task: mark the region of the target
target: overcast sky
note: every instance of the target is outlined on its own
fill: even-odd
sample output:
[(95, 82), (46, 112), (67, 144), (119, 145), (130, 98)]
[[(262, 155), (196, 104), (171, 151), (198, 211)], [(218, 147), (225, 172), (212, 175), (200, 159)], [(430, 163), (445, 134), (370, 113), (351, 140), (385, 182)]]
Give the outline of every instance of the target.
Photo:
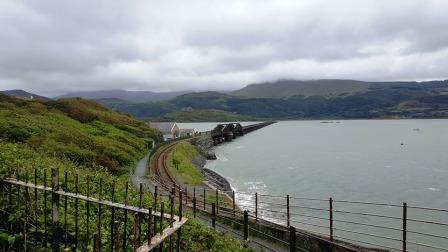
[(243, 1), (221, 0), (188, 1), (76, 0), (69, 1), (53, 0), (0, 0), (0, 89), (23, 89), (45, 95), (55, 95), (70, 91), (112, 89), (164, 91), (185, 90), (226, 90), (240, 88), (250, 83), (288, 78), (299, 79), (344, 78), (364, 80), (415, 80), (448, 79), (448, 1), (415, 0), (291, 0), (265, 0)]

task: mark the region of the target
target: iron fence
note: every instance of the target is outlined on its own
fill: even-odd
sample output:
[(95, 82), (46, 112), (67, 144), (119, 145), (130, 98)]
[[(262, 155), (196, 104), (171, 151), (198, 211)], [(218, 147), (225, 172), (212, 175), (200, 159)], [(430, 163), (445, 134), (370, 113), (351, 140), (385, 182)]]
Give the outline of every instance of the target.
[[(117, 201), (114, 180), (110, 186), (111, 191), (104, 192), (102, 178), (95, 186), (97, 190), (94, 196), (91, 190), (92, 186), (91, 178), (87, 177), (84, 181), (80, 181), (77, 173), (71, 179), (66, 172), (61, 187), (58, 170), (51, 169), (51, 185), (48, 186), (47, 172), (44, 171), (43, 177), (38, 177), (38, 171), (34, 170), (33, 181), (29, 181), (28, 173), (20, 175), (19, 170), (15, 171), (15, 177), (11, 172), (9, 177), (2, 181), (1, 189), (2, 199), (6, 204), (2, 209), (2, 216), (10, 218), (1, 221), (1, 227), (7, 229), (8, 233), (16, 235), (20, 240), (20, 247), (12, 247), (2, 243), (2, 250), (35, 251), (41, 248), (50, 248), (54, 251), (58, 251), (62, 248), (68, 250), (119, 251), (131, 249), (142, 252), (158, 248), (162, 249), (165, 241), (169, 240), (168, 245), (169, 251), (180, 251), (181, 227), (187, 222), (187, 218), (182, 216), (182, 208), (180, 204), (178, 214), (174, 215), (174, 195), (166, 201), (152, 202), (146, 205), (143, 199), (145, 193), (141, 184), (139, 189), (139, 206), (129, 204), (128, 192), (130, 183), (125, 183), (124, 202)], [(80, 194), (80, 185), (87, 188), (86, 194)], [(177, 242), (173, 237), (177, 232)]]

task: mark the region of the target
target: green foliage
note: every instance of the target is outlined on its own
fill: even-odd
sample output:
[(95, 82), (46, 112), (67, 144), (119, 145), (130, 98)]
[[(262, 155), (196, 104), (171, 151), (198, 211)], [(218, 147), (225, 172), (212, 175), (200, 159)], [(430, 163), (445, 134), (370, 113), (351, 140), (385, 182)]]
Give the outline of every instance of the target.
[(123, 173), (129, 170), (144, 154), (153, 141), (160, 139), (160, 134), (143, 122), (136, 120), (129, 116), (113, 111), (94, 102), (80, 99), (67, 99), (56, 101), (37, 101), (17, 99), (0, 95), (0, 138), (8, 142), (23, 143), (35, 150), (49, 156), (57, 156), (71, 161), (75, 164), (93, 168), (106, 168), (115, 173)]
[[(114, 201), (124, 203), (126, 188), (129, 178), (125, 174), (148, 149), (152, 142), (159, 139), (159, 135), (145, 124), (125, 115), (112, 111), (92, 102), (77, 99), (45, 102), (12, 98), (0, 95), (0, 185), (6, 177), (16, 177), (22, 180), (32, 181), (35, 171), (38, 185), (50, 185), (50, 176), (52, 167), (59, 171), (60, 187), (74, 193), (75, 188), (75, 176), (79, 177), (78, 192), (85, 195), (89, 192), (91, 197), (97, 198), (101, 195), (104, 200), (112, 200), (112, 185), (115, 180), (115, 192)], [(51, 195), (47, 192), (47, 208), (44, 207), (44, 195), (40, 189), (37, 204), (29, 197), (34, 195), (33, 190), (27, 191), (13, 187), (12, 201), (9, 201), (1, 186), (0, 195), (0, 247), (16, 252), (23, 249), (24, 239), (23, 229), (25, 220), (32, 221), (33, 226), (28, 224), (28, 245), (36, 243), (43, 248), (45, 217), (49, 226), (48, 237), (52, 236), (50, 204)], [(241, 242), (235, 241), (199, 224), (193, 220), (189, 220), (183, 230), (183, 246), (186, 251), (252, 251), (244, 248)], [(90, 239), (85, 230), (90, 229), (90, 237), (98, 226), (97, 220), (98, 204), (91, 203), (89, 216), (85, 201), (80, 201), (78, 210), (75, 211), (73, 200), (69, 200), (67, 211), (67, 225), (68, 235), (73, 240), (75, 227), (75, 212), (79, 215), (78, 225), (80, 243)], [(102, 208), (101, 237), (104, 249), (109, 248), (111, 209)], [(139, 206), (139, 193), (137, 187), (129, 183), (128, 205)], [(133, 240), (132, 224), (135, 216), (129, 213), (127, 230), (129, 241)], [(145, 208), (154, 205), (154, 199), (150, 193), (144, 193), (143, 200)], [(123, 221), (123, 211), (116, 211), (116, 219)], [(65, 216), (64, 208), (60, 206), (60, 216)], [(26, 213), (36, 213), (38, 217), (36, 221), (33, 214), (27, 216)], [(187, 148), (186, 156), (190, 157), (192, 151)], [(145, 221), (142, 225), (142, 230), (148, 230)], [(169, 204), (165, 204), (165, 212), (169, 212)], [(130, 241), (127, 250), (132, 251)], [(87, 225), (87, 215), (91, 221)], [(87, 248), (92, 251), (92, 243)], [(35, 225), (39, 229), (35, 233)], [(64, 178), (67, 173), (67, 182)], [(59, 202), (63, 202), (62, 196)]]
[(196, 185), (200, 185), (204, 179), (203, 175), (198, 169), (193, 162), (195, 158), (199, 157), (199, 153), (195, 146), (191, 145), (188, 141), (183, 141), (178, 143), (173, 151), (171, 156), (172, 160), (171, 164), (176, 164), (178, 165), (173, 165), (171, 170), (175, 176), (185, 184)]
[(253, 251), (248, 245), (243, 242), (236, 240), (224, 235), (223, 234), (212, 229), (204, 226), (200, 224), (195, 220), (189, 220), (189, 224), (182, 230), (187, 234), (186, 239), (183, 244), (185, 248), (183, 249), (186, 251), (221, 252), (246, 252)]

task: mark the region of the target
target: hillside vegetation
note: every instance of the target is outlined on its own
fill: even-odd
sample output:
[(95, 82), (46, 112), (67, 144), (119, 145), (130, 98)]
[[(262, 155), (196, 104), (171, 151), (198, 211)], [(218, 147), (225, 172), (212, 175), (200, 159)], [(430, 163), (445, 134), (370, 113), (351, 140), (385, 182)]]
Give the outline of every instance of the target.
[[(111, 201), (112, 183), (116, 184), (114, 200), (121, 203), (125, 202), (125, 185), (129, 178), (128, 173), (142, 156), (148, 151), (152, 141), (160, 140), (160, 134), (146, 124), (131, 117), (108, 109), (94, 102), (80, 99), (66, 99), (55, 101), (41, 101), (17, 99), (0, 94), (0, 185), (9, 174), (23, 180), (27, 178), (32, 181), (34, 171), (37, 171), (37, 184), (50, 184), (50, 172), (53, 167), (59, 170), (61, 187), (74, 192), (74, 176), (79, 175), (79, 193), (85, 195), (89, 191), (91, 197), (98, 198), (101, 189), (103, 199)], [(44, 252), (44, 219), (50, 226), (51, 212), (48, 208), (44, 208), (44, 200), (40, 192), (37, 206), (27, 201), (25, 190), (21, 190), (20, 197), (17, 190), (11, 203), (5, 193), (0, 194), (0, 248), (10, 251), (22, 251), (24, 242), (23, 223), (31, 217), (25, 213), (35, 213), (38, 217), (36, 225), (28, 226), (27, 237), (29, 245), (36, 243)], [(200, 224), (191, 217), (183, 229), (182, 251), (234, 251), (247, 252), (253, 250), (245, 247), (243, 242), (235, 240)], [(85, 204), (80, 204), (77, 212), (80, 216), (78, 224), (79, 230), (79, 241), (84, 242), (92, 239), (92, 231), (98, 227), (97, 221), (98, 204), (90, 204), (90, 222), (86, 221), (87, 212)], [(110, 247), (109, 239), (111, 218), (109, 210), (103, 209), (101, 238), (104, 250)], [(73, 205), (69, 203), (67, 227), (69, 237), (73, 237), (76, 224), (74, 218)], [(130, 205), (138, 205), (139, 199), (138, 190), (130, 184), (128, 201)], [(145, 193), (143, 199), (145, 207), (153, 206), (154, 200), (150, 193)], [(127, 225), (127, 232), (130, 240), (134, 239), (131, 225)], [(134, 216), (128, 215), (128, 223), (134, 223)], [(128, 244), (126, 251), (132, 251), (132, 244)], [(63, 179), (66, 172), (68, 176), (67, 185)], [(86, 250), (93, 251), (92, 242)], [(142, 230), (147, 230), (147, 224), (143, 223)], [(88, 238), (86, 232), (87, 228), (91, 231)], [(38, 226), (38, 233), (35, 232), (34, 226)], [(64, 216), (62, 206), (59, 213)], [(167, 203), (165, 211), (170, 211)], [(49, 229), (49, 238), (53, 230)], [(14, 232), (8, 231), (11, 226)], [(99, 188), (100, 180), (103, 186)]]
[(232, 95), (249, 98), (287, 98), (293, 96), (301, 95), (306, 97), (309, 96), (320, 96), (327, 97), (365, 92), (367, 91), (370, 85), (368, 82), (357, 81), (353, 80), (311, 80), (307, 81), (287, 80), (282, 80), (275, 82), (262, 83), (249, 85), (241, 89), (231, 92)]
[(241, 90), (229, 93), (207, 92), (185, 94), (168, 101), (157, 103), (131, 104), (113, 103), (112, 108), (128, 113), (146, 120), (164, 118), (175, 121), (212, 121), (257, 120), (270, 119), (278, 120), (285, 119), (333, 119), (390, 118), (448, 118), (448, 81), (410, 82), (363, 82), (347, 80), (324, 80), (311, 82), (291, 81), (252, 85)]
[(79, 99), (64, 99), (56, 101), (46, 101), (24, 100), (0, 95), (0, 140), (8, 142), (24, 144), (28, 147), (47, 156), (55, 156), (69, 160), (75, 164), (87, 167), (105, 169), (114, 173), (120, 173), (128, 171), (148, 149), (152, 142), (160, 139), (160, 134), (146, 124), (131, 117), (111, 110), (100, 105), (95, 102)]

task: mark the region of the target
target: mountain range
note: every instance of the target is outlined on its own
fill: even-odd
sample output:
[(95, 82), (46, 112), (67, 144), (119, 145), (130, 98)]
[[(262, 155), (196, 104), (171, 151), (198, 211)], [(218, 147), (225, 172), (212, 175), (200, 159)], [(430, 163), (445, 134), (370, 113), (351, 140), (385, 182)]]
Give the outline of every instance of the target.
[(335, 118), (339, 119), (368, 118), (448, 118), (448, 80), (440, 81), (410, 82), (371, 82), (351, 80), (325, 79), (323, 80), (282, 80), (255, 84), (251, 84), (239, 90), (224, 92), (209, 91), (203, 92), (175, 92), (159, 93), (143, 91), (108, 90), (100, 91), (71, 93), (59, 97), (81, 97), (94, 100), (109, 107), (132, 115), (138, 118), (147, 120), (186, 121), (235, 121), (239, 120), (288, 119), (326, 119)]
[(124, 101), (137, 103), (146, 102), (154, 102), (168, 100), (183, 94), (188, 93), (188, 91), (166, 92), (137, 91), (117, 90), (99, 90), (97, 91), (84, 91), (68, 93), (54, 98), (72, 98), (76, 97), (95, 100), (102, 99), (112, 98), (119, 99)]

